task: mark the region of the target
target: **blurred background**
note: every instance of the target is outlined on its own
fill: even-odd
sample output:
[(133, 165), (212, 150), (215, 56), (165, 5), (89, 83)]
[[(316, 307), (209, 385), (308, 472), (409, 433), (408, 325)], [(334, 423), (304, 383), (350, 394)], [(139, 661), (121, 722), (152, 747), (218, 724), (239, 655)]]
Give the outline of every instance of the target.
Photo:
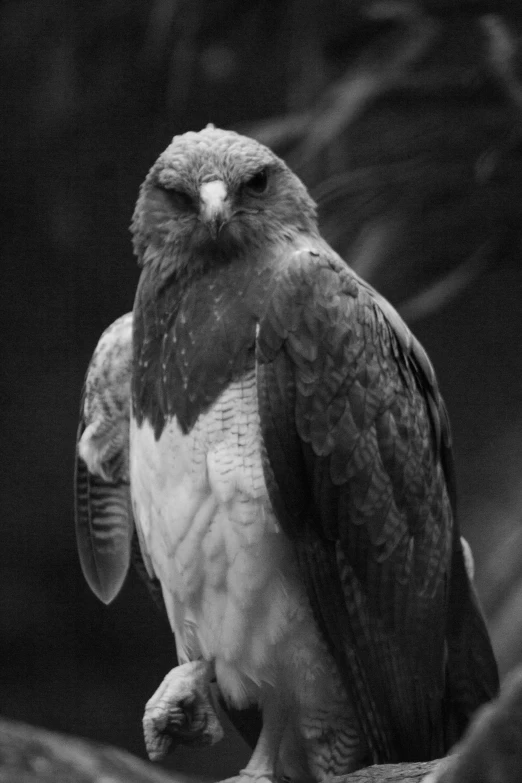
[[(521, 228), (522, 196), (522, 87), (519, 78), (522, 11), (518, 2), (459, 0), (270, 0), (4, 0), (0, 7), (0, 127), (2, 243), (0, 403), (2, 446), (0, 533), (0, 709), (5, 716), (109, 742), (144, 756), (140, 722), (145, 703), (174, 662), (174, 650), (168, 626), (134, 572), (112, 606), (98, 603), (83, 580), (75, 549), (72, 481), (77, 414), (85, 369), (102, 329), (132, 306), (138, 274), (127, 231), (139, 186), (151, 164), (176, 133), (213, 123), (256, 135), (286, 158), (318, 198), (323, 232), (352, 265), (398, 307), (433, 359), (452, 420), (459, 485), (460, 522), (475, 554), (477, 586), (485, 608), (502, 674), (522, 660), (522, 301)], [(209, 752), (176, 757), (171, 765), (221, 778), (244, 762), (246, 748), (235, 738)]]

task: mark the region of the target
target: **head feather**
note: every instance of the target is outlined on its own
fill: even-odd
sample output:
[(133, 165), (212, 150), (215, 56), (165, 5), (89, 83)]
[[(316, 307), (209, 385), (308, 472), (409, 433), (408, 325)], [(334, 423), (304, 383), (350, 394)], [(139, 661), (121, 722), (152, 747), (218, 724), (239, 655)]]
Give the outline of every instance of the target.
[[(225, 184), (235, 210), (231, 223), (236, 235), (246, 242), (268, 242), (282, 233), (294, 230), (314, 233), (317, 229), (316, 218), (316, 206), (301, 181), (270, 149), (251, 138), (210, 125), (198, 132), (188, 132), (174, 137), (171, 143), (153, 165), (141, 187), (131, 227), (134, 237), (134, 248), (140, 263), (146, 263), (149, 257), (165, 250), (170, 253), (183, 245), (196, 242), (198, 225), (196, 213), (201, 185), (206, 182), (220, 180)], [(243, 185), (263, 168), (269, 172), (270, 186), (266, 196), (246, 210), (241, 203)], [(193, 214), (178, 214), (169, 202), (168, 193), (179, 190), (193, 201), (194, 208)]]

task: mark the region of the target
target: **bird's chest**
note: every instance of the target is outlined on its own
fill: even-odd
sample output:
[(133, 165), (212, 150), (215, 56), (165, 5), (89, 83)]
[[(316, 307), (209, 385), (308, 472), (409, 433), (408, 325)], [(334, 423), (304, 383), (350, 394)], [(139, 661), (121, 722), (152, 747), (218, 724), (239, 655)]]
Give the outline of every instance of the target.
[(288, 594), (295, 569), (289, 543), (277, 525), (269, 500), (263, 473), (255, 372), (251, 370), (226, 388), (187, 434), (183, 434), (175, 417), (169, 419), (158, 440), (146, 419), (139, 427), (134, 421), (131, 428), (131, 482), (135, 514), (141, 537), (163, 589), (171, 622), (181, 651), (187, 656), (221, 657), (232, 662), (239, 656), (256, 656), (259, 639), (276, 638), (279, 625), (286, 620), (280, 614), (282, 593)]
[(132, 396), (135, 416), (140, 425), (146, 418), (152, 425), (157, 438), (162, 435), (163, 429), (175, 419), (184, 433), (192, 432), (202, 411), (208, 411), (233, 381), (254, 368), (255, 331), (266, 294), (266, 281), (261, 270), (253, 282), (247, 279), (248, 264), (231, 263), (223, 267), (219, 265), (189, 285), (160, 285), (156, 279), (154, 268), (145, 268), (140, 279), (134, 310)]

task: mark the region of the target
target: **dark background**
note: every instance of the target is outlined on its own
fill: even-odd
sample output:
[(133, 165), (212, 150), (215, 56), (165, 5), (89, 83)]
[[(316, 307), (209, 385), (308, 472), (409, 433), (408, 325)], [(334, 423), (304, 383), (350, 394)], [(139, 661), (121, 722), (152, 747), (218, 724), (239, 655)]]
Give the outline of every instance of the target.
[[(344, 256), (399, 307), (433, 359), (453, 423), (462, 527), (474, 549), (479, 587), (503, 674), (522, 660), (522, 270), (520, 261), (521, 105), (518, 40), (522, 19), (517, 3), (356, 1), (112, 0), (103, 1), (12, 0), (0, 6), (1, 120), (0, 139), (2, 236), (0, 405), (2, 444), (0, 531), (0, 710), (6, 716), (116, 744), (142, 755), (141, 718), (144, 704), (173, 663), (173, 645), (169, 629), (134, 572), (114, 604), (106, 608), (91, 595), (80, 573), (74, 538), (72, 480), (77, 415), (84, 372), (99, 335), (114, 318), (131, 309), (138, 274), (127, 231), (139, 185), (151, 164), (175, 133), (212, 123), (246, 130), (275, 145), (319, 197), (324, 231)], [(237, 740), (197, 759), (196, 767), (212, 776), (232, 774), (244, 749)], [(187, 758), (172, 763), (189, 768)]]

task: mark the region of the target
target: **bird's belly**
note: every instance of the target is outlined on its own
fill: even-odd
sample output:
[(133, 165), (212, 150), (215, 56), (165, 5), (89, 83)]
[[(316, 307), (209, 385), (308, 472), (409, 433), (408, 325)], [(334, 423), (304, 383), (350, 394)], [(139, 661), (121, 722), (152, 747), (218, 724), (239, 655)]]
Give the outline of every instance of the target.
[(328, 680), (331, 686), (332, 663), (316, 628), (290, 543), (279, 527), (271, 507), (263, 474), (255, 376), (253, 371), (228, 387), (208, 412), (201, 414), (192, 430), (184, 436), (173, 417), (156, 442), (149, 422), (131, 426), (131, 481), (134, 509), (142, 543), (160, 580), (181, 661), (201, 656), (214, 661), (221, 690), (238, 706), (256, 699), (263, 684), (278, 686), (282, 681), (305, 700)]

